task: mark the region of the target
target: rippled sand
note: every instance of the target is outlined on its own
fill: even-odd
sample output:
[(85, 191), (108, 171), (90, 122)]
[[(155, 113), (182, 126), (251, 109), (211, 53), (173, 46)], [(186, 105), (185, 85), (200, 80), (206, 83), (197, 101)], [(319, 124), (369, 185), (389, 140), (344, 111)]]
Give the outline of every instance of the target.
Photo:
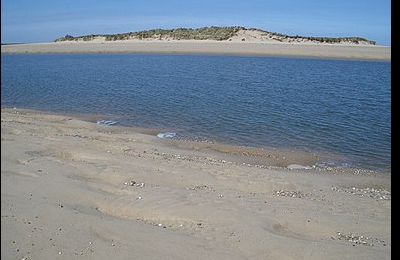
[(1, 195), (2, 259), (101, 259), (391, 259), (391, 182), (389, 177), (363, 174), (358, 175), (344, 172), (262, 167), (249, 163), (242, 163), (243, 158), (266, 155), (247, 150), (176, 143), (127, 128), (104, 126), (67, 116), (46, 114), (33, 111), (14, 109), (1, 109)]

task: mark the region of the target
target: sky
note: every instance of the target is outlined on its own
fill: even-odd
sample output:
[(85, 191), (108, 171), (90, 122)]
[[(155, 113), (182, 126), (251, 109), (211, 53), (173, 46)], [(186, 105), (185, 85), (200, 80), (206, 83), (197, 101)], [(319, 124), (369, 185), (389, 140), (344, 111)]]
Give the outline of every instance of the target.
[(187, 27), (195, 28), (207, 26), (239, 26), (259, 28), (264, 30), (292, 35), (336, 37), (344, 37), (357, 36), (376, 41), (380, 45), (391, 46), (391, 0), (235, 0), (130, 0), (22, 0), (1, 0), (1, 43), (20, 42), (47, 42), (52, 41), (67, 34), (75, 36), (91, 34), (108, 34), (129, 32), (149, 29)]

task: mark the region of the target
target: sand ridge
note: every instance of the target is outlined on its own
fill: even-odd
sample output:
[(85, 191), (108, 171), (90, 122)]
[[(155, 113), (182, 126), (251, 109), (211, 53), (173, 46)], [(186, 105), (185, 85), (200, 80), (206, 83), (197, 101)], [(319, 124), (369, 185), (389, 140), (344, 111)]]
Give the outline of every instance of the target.
[(295, 43), (272, 43), (268, 41), (256, 42), (249, 40), (249, 42), (233, 41), (191, 40), (174, 40), (168, 41), (148, 40), (128, 40), (112, 41), (95, 40), (91, 41), (43, 43), (27, 44), (1, 45), (1, 54), (28, 54), (59, 53), (63, 54), (72, 53), (132, 53), (155, 54), (184, 54), (207, 55), (225, 55), (248, 56), (270, 56), (333, 59), (367, 60), (382, 61), (390, 62), (391, 58), (391, 48), (380, 46), (359, 46), (338, 44), (332, 45), (325, 44)]

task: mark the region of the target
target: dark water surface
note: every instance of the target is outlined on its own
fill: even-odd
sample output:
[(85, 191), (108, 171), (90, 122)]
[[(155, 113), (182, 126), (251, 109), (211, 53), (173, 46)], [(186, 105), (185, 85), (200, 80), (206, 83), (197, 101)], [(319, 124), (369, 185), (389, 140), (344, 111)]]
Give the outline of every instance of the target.
[(261, 57), (246, 57), (171, 55), (73, 55), (2, 55), (1, 70), (1, 106), (36, 109), (69, 113), (106, 114), (117, 120), (118, 124), (162, 128), (189, 138), (201, 138), (234, 144), (261, 147), (272, 147), (334, 154), (343, 158), (336, 164), (372, 169), (389, 170), (391, 161), (391, 64), (382, 62), (351, 61)]

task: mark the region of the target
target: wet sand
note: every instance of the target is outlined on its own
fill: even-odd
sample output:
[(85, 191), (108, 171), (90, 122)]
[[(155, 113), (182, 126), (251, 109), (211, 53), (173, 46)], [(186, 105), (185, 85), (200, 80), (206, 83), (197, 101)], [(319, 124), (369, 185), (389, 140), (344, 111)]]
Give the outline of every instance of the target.
[(391, 176), (311, 169), (293, 169), (267, 166), (277, 162), (265, 160), (262, 165), (243, 162), (252, 157), (268, 158), (268, 153), (244, 149), (232, 149), (227, 146), (212, 147), (207, 144), (179, 143), (158, 138), (152, 134), (140, 132), (133, 128), (102, 126), (71, 116), (47, 114), (28, 110), (2, 108), (1, 117), (1, 239), (1, 259), (111, 259), (343, 259), (391, 259)]
[(250, 56), (272, 56), (295, 57), (305, 57), (329, 59), (373, 60), (378, 61), (391, 61), (391, 48), (380, 46), (358, 46), (315, 44), (292, 44), (284, 43), (278, 44), (274, 43), (234, 42), (196, 41), (126, 41), (104, 42), (69, 42), (47, 43), (4, 45), (1, 46), (1, 54), (17, 54), (64, 53), (135, 53), (158, 54), (186, 54), (209, 55), (227, 55)]

